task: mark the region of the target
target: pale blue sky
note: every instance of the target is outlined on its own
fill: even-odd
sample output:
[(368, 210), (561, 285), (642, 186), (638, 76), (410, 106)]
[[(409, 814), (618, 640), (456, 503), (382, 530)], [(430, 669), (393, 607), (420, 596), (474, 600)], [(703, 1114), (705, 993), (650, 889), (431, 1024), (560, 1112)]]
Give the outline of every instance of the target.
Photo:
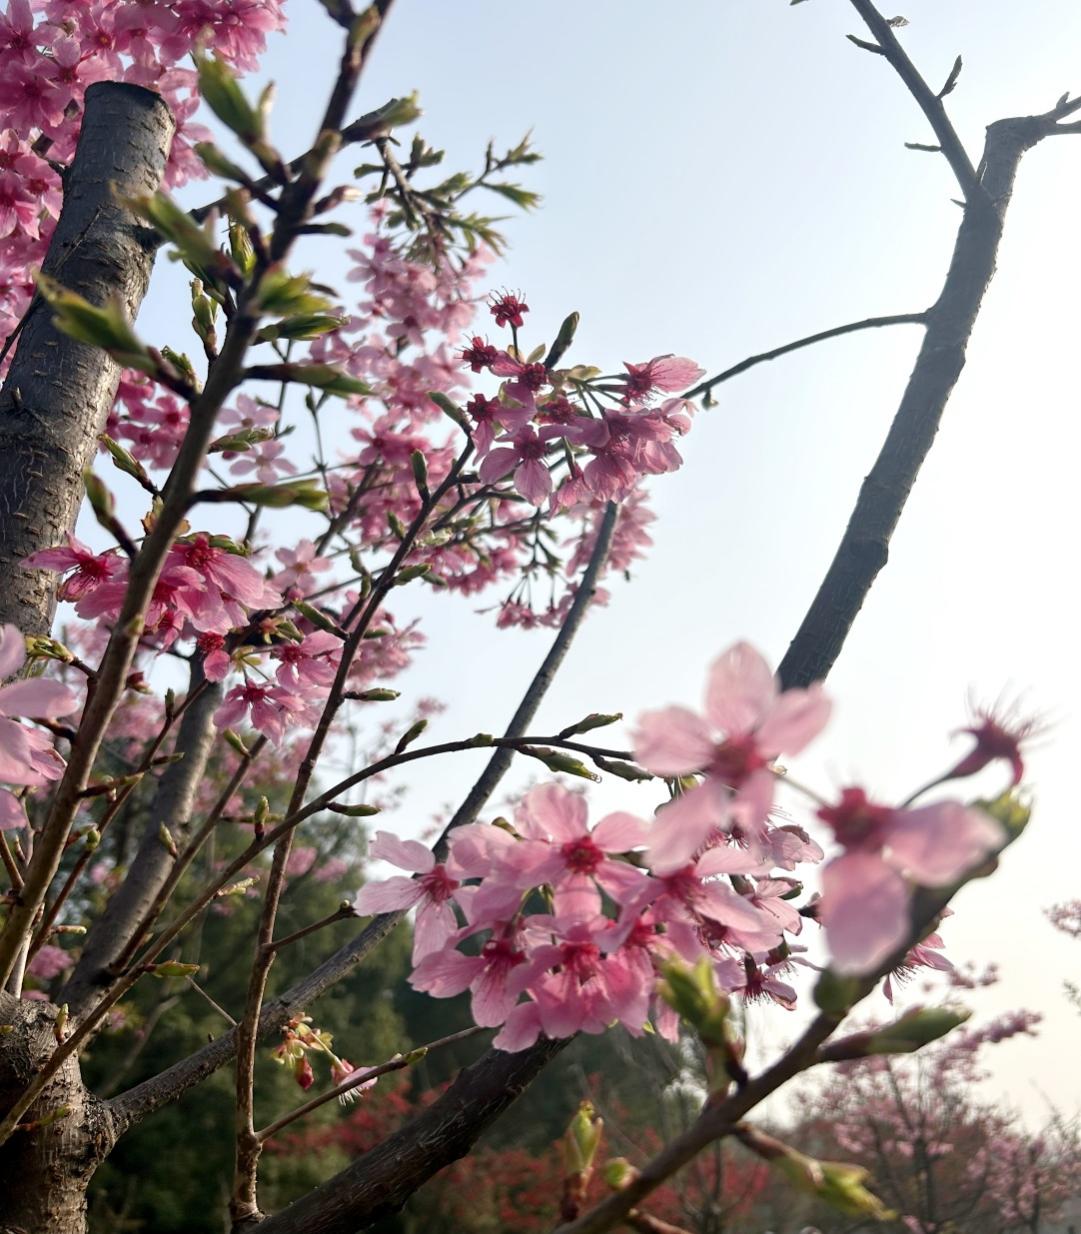
[[(784, 0), (528, 2), (398, 0), (364, 82), (357, 113), (416, 88), (426, 112), (419, 131), (448, 150), (448, 167), (476, 163), (489, 136), (508, 144), (530, 128), (546, 160), (526, 174), (546, 198), (541, 212), (507, 225), (513, 248), (492, 281), (523, 289), (532, 308), (528, 338), (546, 341), (570, 309), (583, 314), (574, 359), (609, 367), (675, 350), (716, 371), (752, 353), (851, 319), (923, 308), (937, 295), (959, 216), (945, 161), (902, 145), (931, 139), (922, 117), (883, 59), (855, 49), (842, 36), (866, 31), (843, 0), (815, 0), (792, 9)], [(903, 792), (946, 765), (969, 691), (988, 700), (1009, 686), (1057, 724), (1030, 764), (1039, 806), (1031, 829), (993, 880), (965, 891), (945, 932), (953, 958), (1000, 961), (1004, 982), (969, 1001), (983, 1010), (1027, 1005), (1047, 1014), (1042, 1039), (999, 1048), (993, 1085), (1038, 1119), (1044, 1091), (1069, 1108), (1081, 1104), (1081, 1074), (1070, 1066), (1080, 1023), (1061, 995), (1062, 979), (1081, 970), (1081, 945), (1056, 936), (1041, 914), (1049, 904), (1081, 894), (1074, 784), (1079, 739), (1076, 611), (1077, 445), (1081, 137), (1052, 139), (1024, 159), (997, 274), (962, 379), (880, 578), (830, 682), (838, 718), (801, 773), (827, 786), (857, 777), (884, 794)], [(538, 725), (560, 726), (591, 710), (635, 712), (672, 701), (697, 702), (709, 659), (738, 637), (751, 639), (776, 663), (809, 603), (895, 408), (919, 335), (911, 326), (832, 342), (733, 380), (685, 441), (685, 468), (653, 483), (656, 548), (629, 586), (616, 581), (610, 609), (593, 614)], [(1066, 89), (1081, 90), (1081, 9), (1074, 0), (906, 0), (904, 43), (936, 86), (961, 51), (966, 63), (950, 109), (975, 158), (984, 124), (1003, 115), (1044, 110)], [(547, 635), (497, 632), (465, 602), (424, 602), (430, 643), (402, 687), (449, 703), (435, 731), (448, 737), (501, 727), (544, 649)], [(287, 155), (306, 148), (334, 70), (336, 32), (315, 0), (291, 0), (292, 29), (274, 41), (265, 72), (279, 84), (273, 136)], [(414, 832), (470, 782), (479, 761), (461, 760), (416, 779), (399, 823)], [(168, 336), (177, 279), (161, 265), (140, 328), (155, 342)], [(655, 791), (625, 786), (598, 792), (598, 804), (649, 811)], [(342, 273), (335, 241), (321, 241), (305, 254), (325, 278)], [(778, 1011), (765, 1034), (780, 1039), (794, 1023)]]

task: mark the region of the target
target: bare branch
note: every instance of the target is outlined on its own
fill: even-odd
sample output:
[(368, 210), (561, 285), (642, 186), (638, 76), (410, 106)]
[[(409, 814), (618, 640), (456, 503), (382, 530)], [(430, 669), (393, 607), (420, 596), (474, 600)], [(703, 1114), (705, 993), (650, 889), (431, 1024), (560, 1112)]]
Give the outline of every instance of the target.
[[(927, 118), (956, 177), (967, 202), (973, 203), (983, 198), (983, 189), (976, 171), (955, 130), (947, 115), (941, 99), (957, 81), (953, 74), (941, 94), (936, 94), (928, 85), (905, 52), (888, 20), (881, 15), (871, 0), (851, 0), (852, 4), (872, 33), (881, 52), (898, 74)], [(955, 65), (955, 71), (960, 72), (959, 60)]]
[(714, 387), (739, 375), (760, 364), (823, 341), (868, 329), (907, 324), (926, 324), (927, 315), (926, 311), (867, 318), (824, 330), (762, 353), (753, 355), (695, 386), (684, 394), (683, 398), (692, 399), (709, 393)]
[(777, 673), (787, 688), (826, 678), (878, 573), (887, 562), (890, 540), (936, 434), (948, 400), (964, 366), (968, 344), (984, 296), (995, 271), (998, 247), (1021, 155), (1047, 133), (1050, 123), (1044, 116), (1001, 120), (989, 126), (981, 166), (981, 181), (990, 208), (966, 211), (958, 232), (951, 261), (939, 298), (925, 315), (926, 334), (899, 406), (874, 466), (865, 479), (837, 553)]

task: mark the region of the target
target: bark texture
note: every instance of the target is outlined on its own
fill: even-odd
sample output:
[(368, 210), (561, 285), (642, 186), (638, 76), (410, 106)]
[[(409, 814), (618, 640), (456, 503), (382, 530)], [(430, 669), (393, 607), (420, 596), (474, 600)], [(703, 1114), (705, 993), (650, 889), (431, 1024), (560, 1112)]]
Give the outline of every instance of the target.
[[(0, 1150), (0, 1234), (84, 1234), (86, 1218), (86, 1189), (91, 1176), (115, 1143), (114, 1124), (106, 1105), (87, 1091), (82, 1083), (77, 1059), (72, 1056), (54, 1076), (22, 1123), (24, 1128), (16, 1131)], [(5, 1027), (0, 1054), (0, 1113), (21, 1093), (56, 1047), (57, 1007), (40, 1001), (21, 1000), (0, 993), (0, 1023)], [(51, 1117), (55, 1120), (37, 1128), (29, 1124)]]
[(442, 1168), (466, 1154), (485, 1129), (506, 1110), (551, 1059), (569, 1044), (569, 1039), (553, 1041), (543, 1039), (529, 1049), (512, 1055), (492, 1049), (460, 1074), (450, 1088), (432, 1106), (337, 1175), (278, 1214), (258, 1223), (259, 1234), (353, 1234), (398, 1211), (413, 1192)]
[[(71, 339), (56, 330), (48, 307), (37, 297), (28, 312), (0, 398), (0, 622), (12, 622), (26, 633), (49, 634), (56, 603), (56, 574), (20, 569), (19, 562), (33, 551), (59, 544), (74, 526), (83, 493), (82, 473), (90, 465), (119, 381), (120, 367), (99, 350)], [(159, 188), (175, 126), (167, 104), (155, 92), (127, 83), (100, 82), (89, 86), (77, 153), (66, 175), (63, 209), (43, 267), (44, 272), (96, 305), (118, 296), (133, 320), (147, 290), (157, 239), (113, 194), (142, 195)]]

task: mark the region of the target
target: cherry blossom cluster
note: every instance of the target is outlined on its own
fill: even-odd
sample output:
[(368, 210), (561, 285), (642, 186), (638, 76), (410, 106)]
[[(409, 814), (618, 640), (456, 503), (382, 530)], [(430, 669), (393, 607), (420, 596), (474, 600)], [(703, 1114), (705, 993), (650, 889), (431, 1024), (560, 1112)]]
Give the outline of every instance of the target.
[(168, 102), (178, 125), (165, 178), (173, 186), (207, 173), (192, 149), (195, 142), (209, 139), (209, 131), (192, 120), (199, 105), (195, 72), (182, 63), (202, 43), (212, 43), (216, 54), (242, 72), (255, 69), (268, 34), (284, 27), (284, 0), (21, 0), (10, 0), (0, 18), (0, 340), (9, 334), (28, 305), (33, 289), (29, 271), (43, 260), (61, 203), (60, 177), (55, 165), (69, 162), (74, 153), (85, 89), (102, 80), (131, 82), (159, 92)]
[[(12, 786), (21, 789), (41, 787), (60, 778), (65, 763), (55, 749), (50, 734), (18, 721), (20, 717), (32, 717), (39, 720), (55, 721), (77, 710), (81, 702), (72, 690), (57, 681), (35, 678), (0, 685), (0, 832), (24, 826), (27, 820), (23, 801), (9, 790)], [(25, 642), (15, 626), (0, 626), (0, 681), (8, 680), (21, 670), (26, 660)]]
[[(785, 780), (776, 759), (800, 753), (827, 723), (831, 705), (820, 687), (780, 691), (765, 660), (745, 643), (720, 655), (709, 673), (704, 716), (678, 706), (644, 714), (636, 725), (635, 758), (646, 770), (667, 780), (677, 794), (649, 821), (618, 811), (590, 826), (585, 797), (554, 782), (535, 787), (523, 799), (512, 822), (464, 825), (451, 833), (444, 862), (420, 843), (378, 832), (368, 854), (408, 873), (363, 886), (354, 905), (361, 915), (416, 908), (413, 986), (441, 998), (469, 991), (476, 1024), (500, 1028), (495, 1045), (514, 1052), (538, 1038), (600, 1032), (617, 1021), (637, 1036), (651, 1020), (667, 1036), (675, 1032), (675, 1015), (654, 996), (658, 974), (667, 961), (710, 962), (721, 989), (792, 1008), (797, 994), (783, 977), (801, 958), (798, 940), (806, 915), (823, 925), (834, 969), (847, 974), (871, 974), (903, 947), (911, 929), (909, 911), (914, 888), (951, 886), (985, 862), (1006, 840), (998, 821), (953, 799), (914, 808), (875, 803), (862, 788), (845, 788), (833, 804), (813, 796), (817, 830), (834, 851), (821, 870), (822, 896), (802, 910), (794, 903), (803, 890), (793, 871), (823, 862), (825, 851), (806, 829), (776, 820), (775, 793)], [(946, 967), (933, 934), (905, 953), (900, 966)]]

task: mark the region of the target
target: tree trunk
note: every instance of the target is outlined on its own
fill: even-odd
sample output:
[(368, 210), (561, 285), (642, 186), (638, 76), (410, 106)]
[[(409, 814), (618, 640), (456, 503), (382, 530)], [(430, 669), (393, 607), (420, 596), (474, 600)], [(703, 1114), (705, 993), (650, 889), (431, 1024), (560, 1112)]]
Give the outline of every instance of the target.
[[(76, 1057), (72, 1057), (60, 1068), (10, 1139), (0, 1149), (0, 1234), (86, 1234), (86, 1190), (91, 1177), (115, 1142), (114, 1124), (106, 1105), (84, 1089)], [(39, 1000), (19, 1000), (7, 994), (0, 994), (0, 1021), (4, 1029), (0, 1054), (0, 1113), (18, 1096), (56, 1048), (57, 1007)]]
[[(28, 633), (49, 633), (57, 599), (54, 573), (21, 569), (19, 562), (31, 552), (61, 543), (74, 526), (83, 494), (82, 473), (91, 463), (120, 379), (120, 367), (100, 351), (60, 334), (43, 302), (36, 297), (26, 314), (0, 401), (0, 618)], [(159, 95), (132, 84), (102, 82), (89, 86), (77, 152), (65, 178), (64, 206), (43, 267), (45, 272), (96, 305), (118, 296), (133, 319), (146, 293), (157, 240), (114, 195), (150, 194), (160, 185), (174, 129), (172, 114)], [(116, 1141), (114, 1121), (106, 1106), (83, 1087), (76, 1056), (60, 1068), (12, 1136), (0, 1148), (0, 1234), (85, 1234), (86, 1189), (92, 1174)], [(58, 1008), (44, 1001), (20, 1000), (0, 992), (0, 1115), (18, 1098), (56, 1048)]]
[[(44, 302), (36, 296), (26, 315), (10, 370), (0, 395), (0, 622), (14, 622), (24, 633), (49, 634), (56, 604), (56, 574), (22, 569), (18, 563), (33, 551), (60, 544), (74, 526), (83, 495), (82, 474), (92, 461), (119, 383), (120, 367), (99, 350), (59, 333)], [(75, 158), (65, 177), (64, 206), (42, 270), (96, 305), (117, 296), (134, 319), (146, 291), (158, 239), (113, 195), (143, 195), (159, 189), (174, 130), (173, 118), (164, 100), (154, 92), (132, 84), (99, 81), (87, 88), (85, 113)]]

